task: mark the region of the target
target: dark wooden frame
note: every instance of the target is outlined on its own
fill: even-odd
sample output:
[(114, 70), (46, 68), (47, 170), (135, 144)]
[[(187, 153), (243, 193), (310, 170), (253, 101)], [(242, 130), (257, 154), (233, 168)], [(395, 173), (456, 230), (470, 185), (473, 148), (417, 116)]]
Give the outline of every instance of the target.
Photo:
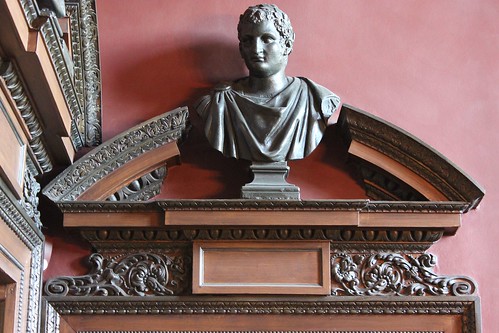
[[(346, 331), (372, 332), (379, 331), (404, 332), (480, 332), (480, 305), (478, 297), (363, 297), (293, 297), (209, 297), (182, 297), (168, 298), (154, 297), (145, 299), (114, 297), (93, 297), (85, 299), (68, 297), (64, 299), (45, 297), (44, 303), (45, 311), (44, 322), (45, 332), (99, 332), (118, 333), (131, 331), (148, 333), (186, 331), (197, 332), (210, 332), (219, 330), (236, 332), (244, 330), (249, 332), (266, 331), (282, 331), (287, 332), (302, 331), (306, 328), (300, 322), (308, 318), (310, 326), (307, 330), (331, 332)], [(60, 330), (52, 330), (58, 325)], [(371, 322), (365, 317), (370, 316)], [(253, 324), (248, 328), (248, 322)]]

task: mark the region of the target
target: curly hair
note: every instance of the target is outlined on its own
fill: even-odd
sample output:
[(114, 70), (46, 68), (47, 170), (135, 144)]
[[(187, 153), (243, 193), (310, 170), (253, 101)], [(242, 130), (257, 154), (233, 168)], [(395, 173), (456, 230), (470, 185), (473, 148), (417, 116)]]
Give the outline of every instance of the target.
[(261, 4), (254, 6), (250, 6), (240, 17), (238, 25), (238, 39), (241, 40), (241, 23), (260, 23), (264, 21), (273, 21), (275, 27), (281, 37), (280, 42), (287, 51), (287, 54), (291, 53), (295, 37), (295, 35), (288, 16), (275, 5), (271, 4)]

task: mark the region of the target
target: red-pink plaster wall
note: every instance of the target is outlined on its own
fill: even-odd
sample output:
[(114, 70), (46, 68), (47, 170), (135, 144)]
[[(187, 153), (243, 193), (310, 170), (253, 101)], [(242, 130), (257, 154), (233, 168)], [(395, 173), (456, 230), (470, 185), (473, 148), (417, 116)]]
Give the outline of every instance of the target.
[[(463, 225), (455, 236), (444, 238), (429, 251), (439, 256), (438, 274), (467, 275), (476, 279), (481, 297), (484, 332), (495, 332), (499, 326), (496, 314), (499, 307), (498, 254), (499, 209), (494, 206), (499, 200), (497, 171), (499, 167), (499, 6), (496, 0), (482, 1), (457, 0), (371, 1), (288, 0), (274, 2), (290, 16), (297, 36), (287, 71), (289, 75), (306, 76), (334, 91), (347, 103), (368, 111), (406, 130), (435, 148), (468, 173), (486, 189), (487, 193), (479, 209), (463, 216)], [(194, 0), (145, 0), (139, 1), (97, 0), (98, 12), (102, 81), (103, 137), (107, 139), (146, 119), (182, 105), (191, 106), (204, 89), (221, 80), (234, 79), (246, 74), (238, 54), (236, 27), (239, 14), (254, 2), (225, 0), (200, 1)], [(162, 197), (198, 197), (231, 196), (237, 187), (227, 183), (224, 174), (231, 171), (237, 175), (239, 164), (233, 161), (223, 162), (215, 152), (207, 152), (195, 133), (185, 144), (184, 165), (171, 169)], [(295, 162), (290, 179), (302, 188), (302, 196), (306, 198), (356, 198), (365, 197), (345, 167), (340, 150), (334, 146), (318, 150), (310, 161)], [(333, 166), (324, 169), (320, 161), (329, 160)], [(243, 176), (235, 176), (238, 182), (245, 181)]]

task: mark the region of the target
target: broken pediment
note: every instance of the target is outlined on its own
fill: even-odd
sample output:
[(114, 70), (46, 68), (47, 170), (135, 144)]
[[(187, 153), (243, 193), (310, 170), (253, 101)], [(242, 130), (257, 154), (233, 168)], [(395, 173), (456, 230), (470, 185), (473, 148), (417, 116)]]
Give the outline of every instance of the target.
[[(125, 329), (127, 320), (137, 321), (144, 332), (177, 327), (170, 317), (156, 315), (176, 313), (181, 323), (200, 323), (193, 330), (232, 329), (233, 316), (244, 313), (248, 320), (240, 328), (251, 328), (255, 320), (272, 327), (285, 314), (306, 313), (303, 323), (321, 323), (323, 329), (331, 329), (331, 323), (343, 322), (349, 330), (369, 330), (377, 323), (380, 330), (393, 330), (417, 322), (419, 329), (434, 330), (444, 324), (453, 332), (476, 332), (478, 298), (474, 281), (466, 276), (443, 276), (435, 273), (436, 257), (426, 251), (445, 234), (452, 234), (460, 227), (462, 214), (477, 206), (484, 194), (480, 186), (437, 152), (409, 134), (384, 121), (344, 104), (336, 129), (343, 138), (345, 155), (360, 171), (368, 198), (348, 199), (283, 200), (225, 199), (150, 199), (158, 194), (169, 167), (180, 164), (180, 153), (177, 144), (187, 130), (187, 108), (180, 108), (151, 119), (113, 138), (84, 156), (53, 180), (42, 192), (62, 210), (65, 228), (76, 230), (96, 251), (89, 256), (90, 272), (77, 276), (59, 276), (46, 281), (44, 288), (47, 313), (46, 326), (53, 321), (82, 330)], [(215, 326), (208, 322), (213, 312), (221, 315)], [(128, 304), (124, 311), (113, 303)], [(183, 318), (195, 313), (197, 320)], [(296, 328), (297, 322), (282, 329)], [(101, 314), (101, 322), (91, 319)], [(432, 320), (424, 321), (429, 312)]]
[[(357, 167), (363, 180), (364, 188), (369, 199), (387, 201), (411, 201), (460, 202), (466, 206), (465, 211), (476, 207), (485, 193), (480, 186), (450, 161), (432, 148), (408, 133), (383, 120), (351, 106), (343, 105), (339, 118), (338, 129), (347, 147), (349, 161)], [(141, 201), (150, 199), (158, 194), (165, 176), (167, 167), (178, 164), (180, 153), (176, 143), (186, 132), (187, 108), (180, 108), (154, 118), (118, 135), (85, 155), (53, 180), (42, 192), (54, 202), (69, 201)]]

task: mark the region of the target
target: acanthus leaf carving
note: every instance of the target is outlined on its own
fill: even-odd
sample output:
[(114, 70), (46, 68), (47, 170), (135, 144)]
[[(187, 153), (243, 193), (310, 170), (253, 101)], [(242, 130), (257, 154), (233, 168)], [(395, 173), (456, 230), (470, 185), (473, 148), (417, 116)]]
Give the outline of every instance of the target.
[(88, 275), (72, 277), (68, 276), (51, 279), (45, 284), (44, 291), (47, 296), (161, 296), (176, 295), (184, 291), (186, 279), (186, 271), (183, 256), (170, 256), (162, 254), (147, 253), (143, 252), (116, 258), (105, 259), (101, 254), (96, 253), (89, 256), (89, 262), (94, 266)]
[(417, 257), (408, 254), (404, 255), (396, 253), (379, 253), (370, 255), (338, 253), (332, 256), (331, 266), (333, 287), (332, 294), (339, 296), (383, 296), (387, 295), (404, 296), (438, 296), (442, 295), (459, 296), (471, 295), (475, 293), (476, 288), (474, 283), (470, 278), (462, 276), (439, 276), (430, 270), (437, 264), (435, 255), (425, 253)]

